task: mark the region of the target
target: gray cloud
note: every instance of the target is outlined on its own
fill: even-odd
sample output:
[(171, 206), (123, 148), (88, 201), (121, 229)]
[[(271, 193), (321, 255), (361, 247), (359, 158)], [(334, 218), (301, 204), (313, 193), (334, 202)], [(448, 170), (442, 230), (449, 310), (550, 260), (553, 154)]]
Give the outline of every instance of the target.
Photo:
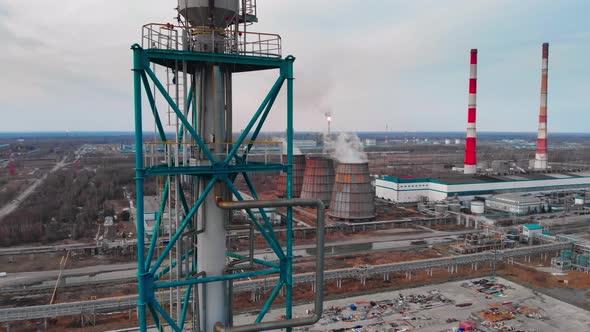
[[(541, 42), (548, 40), (552, 45), (550, 77), (550, 118), (557, 119), (559, 114), (578, 115), (589, 121), (580, 104), (573, 101), (590, 88), (590, 73), (583, 58), (589, 51), (589, 29), (580, 15), (590, 9), (585, 1), (572, 1), (567, 4), (557, 4), (551, 1), (485, 1), (449, 0), (442, 7), (439, 1), (351, 1), (284, 0), (280, 1), (258, 0), (260, 23), (250, 27), (255, 31), (280, 33), (283, 38), (284, 54), (295, 54), (296, 127), (300, 130), (322, 130), (325, 126), (323, 114), (327, 109), (334, 113), (333, 127), (337, 130), (383, 130), (387, 124), (392, 130), (465, 130), (468, 51), (474, 47), (480, 48), (478, 127), (487, 130), (535, 130), (535, 118), (538, 111), (539, 49)], [(131, 44), (140, 41), (141, 25), (147, 22), (173, 22), (175, 0), (64, 0), (59, 2), (59, 11), (55, 1), (32, 0), (0, 2), (0, 32), (3, 48), (0, 58), (3, 67), (0, 82), (0, 113), (13, 121), (0, 123), (0, 130), (132, 130)], [(242, 128), (271, 86), (277, 74), (269, 72), (235, 75), (235, 128)], [(282, 130), (285, 126), (285, 97), (282, 93), (265, 129)], [(584, 120), (573, 124), (561, 119), (555, 121), (554, 130), (581, 130)]]

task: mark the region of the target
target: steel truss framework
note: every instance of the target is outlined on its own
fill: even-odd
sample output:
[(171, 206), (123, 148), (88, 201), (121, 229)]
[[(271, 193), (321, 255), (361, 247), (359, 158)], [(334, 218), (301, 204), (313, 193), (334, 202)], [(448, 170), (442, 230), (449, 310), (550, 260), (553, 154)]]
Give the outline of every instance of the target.
[[(190, 265), (185, 263), (195, 254), (192, 248), (183, 254), (179, 262), (171, 261), (167, 267), (162, 266), (166, 257), (188, 231), (196, 232), (194, 220), (199, 208), (217, 183), (224, 183), (238, 200), (244, 200), (234, 184), (237, 175), (242, 174), (254, 199), (258, 199), (258, 194), (248, 174), (252, 172), (281, 170), (287, 173), (288, 200), (292, 198), (293, 128), (293, 69), (294, 57), (278, 58), (172, 50), (142, 49), (137, 43), (131, 46), (133, 57), (136, 169), (137, 210), (138, 280), (138, 298), (137, 302), (140, 330), (145, 331), (147, 327), (147, 311), (161, 331), (165, 322), (175, 331), (183, 331), (190, 303), (199, 300), (192, 298), (192, 288), (199, 284), (274, 275), (278, 275), (279, 281), (256, 319), (256, 324), (261, 322), (279, 292), (284, 288), (286, 301), (286, 320), (292, 319), (293, 282), (292, 269), (293, 262), (292, 207), (287, 207), (286, 238), (283, 248), (264, 209), (259, 209), (264, 221), (260, 223), (251, 210), (247, 209), (252, 223), (264, 238), (280, 261), (275, 262), (249, 258), (262, 269), (216, 276), (206, 276), (199, 272), (195, 258)], [(180, 61), (189, 69), (203, 64), (224, 66), (238, 72), (279, 69), (279, 76), (264, 100), (240, 135), (237, 141), (232, 143), (226, 156), (222, 158), (214, 154), (197, 131), (196, 119), (187, 118), (189, 108), (193, 106), (193, 114), (197, 112), (196, 94), (191, 87), (184, 110), (182, 111), (150, 67), (155, 64), (171, 67)], [(157, 89), (174, 113), (194, 143), (196, 149), (210, 161), (210, 166), (190, 166), (179, 160), (174, 160), (168, 164), (148, 167), (144, 163), (143, 121), (142, 116), (142, 89), (149, 103), (160, 140), (164, 143), (168, 140), (158, 112), (151, 84)], [(246, 162), (248, 154), (257, 138), (285, 81), (287, 81), (287, 164)], [(144, 224), (144, 179), (151, 176), (167, 176), (151, 239), (147, 244)], [(180, 197), (182, 220), (175, 232), (169, 235), (169, 242), (159, 254), (155, 254), (163, 214), (170, 186), (174, 186), (174, 182), (178, 185), (177, 191)], [(184, 291), (180, 319), (174, 319), (157, 299), (156, 294), (157, 290), (175, 288)], [(189, 204), (182, 187), (182, 181), (171, 181), (171, 177), (181, 176), (204, 179), (208, 181), (200, 196), (194, 198), (194, 204)], [(182, 280), (162, 281), (162, 277), (171, 272), (173, 266), (183, 263), (191, 267)], [(206, 254), (206, 248), (202, 248), (198, 255)], [(180, 138), (175, 144), (182, 144)], [(234, 258), (236, 254), (227, 254)], [(250, 257), (238, 257), (245, 260)], [(239, 152), (242, 143), (244, 148)]]

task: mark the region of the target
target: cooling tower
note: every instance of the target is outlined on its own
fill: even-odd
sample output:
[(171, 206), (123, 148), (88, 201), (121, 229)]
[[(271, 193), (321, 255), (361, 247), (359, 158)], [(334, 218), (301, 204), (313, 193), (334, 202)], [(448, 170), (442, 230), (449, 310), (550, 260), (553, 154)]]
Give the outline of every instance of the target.
[[(293, 155), (293, 175), (292, 194), (292, 198), (296, 198), (300, 197), (301, 192), (302, 188), (306, 162), (305, 155)], [(278, 192), (278, 197), (287, 197), (287, 172), (281, 172), (279, 176), (277, 188)], [(282, 163), (285, 164), (287, 163), (287, 155), (282, 155)]]
[(332, 159), (321, 157), (307, 157), (306, 164), (301, 194), (301, 198), (310, 198), (322, 200), (326, 206), (328, 206), (332, 197), (332, 193), (334, 184), (334, 167)]
[(374, 193), (371, 182), (368, 163), (358, 163), (354, 164), (348, 163), (340, 163), (337, 169), (333, 191), (328, 214), (331, 218), (338, 220), (353, 221), (359, 221), (363, 220), (374, 219), (375, 215)]

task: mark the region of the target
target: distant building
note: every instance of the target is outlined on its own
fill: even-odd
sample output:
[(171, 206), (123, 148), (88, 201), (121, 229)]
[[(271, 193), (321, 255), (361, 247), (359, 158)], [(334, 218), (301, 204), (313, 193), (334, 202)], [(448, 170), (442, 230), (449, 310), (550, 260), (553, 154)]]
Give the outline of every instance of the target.
[(488, 197), (495, 194), (514, 192), (543, 192), (581, 188), (590, 188), (590, 172), (575, 172), (573, 173), (538, 173), (498, 176), (480, 176), (472, 175), (466, 176), (460, 175), (453, 177), (435, 179), (431, 178), (406, 178), (385, 176), (376, 178), (376, 196), (385, 199), (400, 203), (417, 202), (424, 198), (430, 201), (438, 201), (457, 196), (461, 200), (470, 200), (478, 196)]
[(106, 216), (104, 222), (104, 226), (112, 226), (114, 223), (114, 218), (111, 216)]
[(529, 195), (524, 195), (521, 193), (507, 193), (505, 194), (495, 195), (485, 200), (485, 204), (487, 208), (503, 211), (518, 215), (524, 215), (532, 213), (539, 213), (548, 209), (548, 204), (537, 197)]
[[(146, 237), (150, 237), (153, 233), (156, 222), (161, 201), (157, 196), (144, 196), (144, 226)], [(167, 212), (162, 213), (161, 220), (161, 225), (163, 228), (164, 234), (168, 235), (169, 222), (170, 220), (174, 221), (176, 216), (173, 210), (171, 215)], [(137, 221), (136, 216), (133, 220)]]
[(542, 226), (538, 224), (525, 224), (523, 228), (523, 236), (525, 239), (529, 239), (535, 236), (535, 234), (542, 234), (543, 232), (543, 226)]
[(295, 140), (293, 141), (293, 145), (295, 148), (302, 149), (310, 149), (317, 148), (317, 140), (307, 139), (305, 140)]
[(135, 153), (135, 146), (133, 145), (121, 144), (120, 147), (120, 152), (123, 153)]
[(377, 140), (372, 138), (366, 138), (364, 142), (364, 146), (376, 146), (377, 144)]

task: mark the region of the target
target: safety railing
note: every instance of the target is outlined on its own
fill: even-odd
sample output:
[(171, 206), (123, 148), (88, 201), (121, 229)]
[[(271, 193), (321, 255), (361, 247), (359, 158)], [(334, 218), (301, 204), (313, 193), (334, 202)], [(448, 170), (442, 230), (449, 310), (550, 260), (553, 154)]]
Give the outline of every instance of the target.
[(180, 46), (179, 41), (179, 31), (173, 24), (163, 24), (151, 23), (143, 26), (142, 31), (142, 48), (147, 49), (178, 50)]
[[(198, 166), (198, 160), (206, 160), (204, 153), (199, 147), (191, 143), (177, 143), (173, 141), (157, 141), (144, 143), (144, 164), (148, 167), (160, 166), (165, 164), (172, 165)], [(281, 163), (282, 147), (283, 143), (279, 141), (260, 141), (250, 142), (246, 141), (240, 147), (236, 155), (244, 158), (240, 164), (247, 164), (254, 163), (267, 165)], [(229, 142), (218, 142), (216, 143), (205, 143), (213, 155), (218, 160), (224, 160), (228, 155), (235, 143)], [(235, 159), (230, 163), (235, 165)], [(187, 160), (183, 164), (181, 160)], [(181, 161), (176, 164), (175, 160)]]
[(239, 52), (243, 55), (247, 55), (269, 57), (281, 57), (282, 46), (280, 36), (275, 34), (255, 33), (247, 32), (245, 40), (243, 39), (239, 39)]
[(251, 56), (272, 57), (278, 58), (282, 57), (282, 42), (281, 37), (277, 34), (264, 33), (245, 31), (240, 31), (229, 29), (215, 29), (204, 27), (198, 27), (187, 29), (187, 40), (181, 40), (182, 28), (169, 24), (150, 23), (143, 26), (142, 33), (142, 47), (148, 49), (179, 50), (186, 49), (197, 52), (247, 55)]

